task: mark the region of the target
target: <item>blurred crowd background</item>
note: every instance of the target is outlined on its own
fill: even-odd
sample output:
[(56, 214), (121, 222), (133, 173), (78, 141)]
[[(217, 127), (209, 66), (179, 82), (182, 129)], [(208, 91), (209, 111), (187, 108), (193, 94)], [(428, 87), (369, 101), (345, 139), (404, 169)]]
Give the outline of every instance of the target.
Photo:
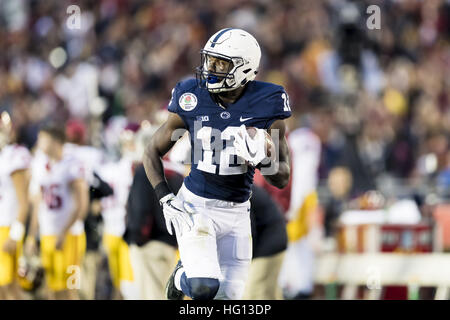
[[(199, 1), (142, 1), (136, 0), (66, 1), (1, 0), (0, 5), (0, 108), (11, 112), (20, 140), (30, 147), (34, 144), (39, 124), (50, 119), (65, 121), (74, 117), (84, 120), (90, 129), (87, 142), (101, 147), (101, 126), (92, 126), (93, 118), (100, 118), (103, 127), (114, 115), (123, 115), (132, 121), (140, 122), (143, 118), (154, 122), (155, 111), (166, 107), (171, 90), (180, 79), (191, 75), (200, 61), (199, 51), (212, 33), (225, 26), (240, 27), (254, 34), (262, 46), (263, 53), (259, 80), (274, 82), (286, 86), (295, 115), (290, 124), (292, 129), (307, 122), (319, 132), (324, 149), (320, 172), (321, 179), (325, 179), (349, 140), (355, 137), (367, 163), (368, 173), (355, 179), (354, 190), (372, 188), (373, 179), (385, 174), (412, 182), (417, 177), (433, 178), (437, 186), (448, 188), (450, 181), (448, 169), (449, 164), (450, 96), (450, 47), (450, 3), (442, 0), (362, 1)], [(371, 3), (381, 7), (381, 29), (369, 30), (365, 24), (369, 15), (365, 10)], [(81, 29), (69, 29), (66, 22), (70, 14), (65, 12), (72, 3), (81, 8)], [(320, 113), (318, 117), (308, 117), (312, 113)]]
[[(179, 80), (194, 75), (194, 69), (200, 62), (199, 51), (212, 34), (225, 27), (242, 28), (253, 34), (262, 46), (261, 69), (257, 79), (283, 85), (288, 92), (294, 116), (287, 122), (291, 131), (300, 127), (308, 127), (319, 137), (322, 149), (318, 173), (320, 202), (325, 209), (326, 221), (336, 217), (358, 199), (359, 209), (369, 190), (372, 197), (366, 207), (374, 206), (373, 191), (383, 198), (409, 196), (415, 200), (423, 216), (432, 219), (429, 208), (449, 198), (450, 183), (450, 0), (382, 0), (359, 1), (337, 0), (252, 0), (186, 0), (88, 0), (70, 1), (0, 0), (0, 111), (8, 110), (11, 114), (18, 140), (32, 149), (40, 125), (51, 119), (64, 122), (74, 118), (83, 121), (89, 130), (83, 142), (107, 150), (109, 141), (105, 133), (117, 117), (125, 117), (131, 122), (141, 122), (144, 118), (153, 123), (160, 121), (158, 111), (166, 108), (172, 89)], [(366, 23), (369, 15), (366, 10), (370, 4), (380, 7), (380, 29), (369, 30)], [(67, 20), (71, 15), (65, 11), (73, 3), (81, 8), (80, 29), (68, 29)], [(332, 227), (327, 227), (326, 233), (333, 233)]]

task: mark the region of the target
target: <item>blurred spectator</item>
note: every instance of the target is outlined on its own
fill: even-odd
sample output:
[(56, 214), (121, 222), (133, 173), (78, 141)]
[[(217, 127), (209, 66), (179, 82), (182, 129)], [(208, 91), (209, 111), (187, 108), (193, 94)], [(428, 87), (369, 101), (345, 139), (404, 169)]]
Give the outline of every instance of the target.
[(324, 223), (325, 233), (325, 237), (331, 237), (335, 235), (337, 230), (336, 226), (338, 218), (341, 213), (345, 211), (346, 207), (346, 203), (350, 200), (349, 194), (352, 187), (352, 177), (349, 172), (349, 171), (342, 168), (337, 168), (331, 172), (328, 181), (328, 187), (330, 191), (331, 195), (327, 202), (323, 204), (325, 211), (325, 218)]
[[(74, 118), (84, 124), (86, 136), (81, 137), (76, 126), (72, 126), (72, 134), (86, 144), (105, 149), (108, 158), (118, 157), (114, 147), (116, 132), (122, 122), (140, 122), (145, 119), (154, 124), (167, 105), (171, 90), (179, 79), (192, 76), (200, 60), (199, 51), (211, 34), (224, 27), (241, 27), (254, 34), (262, 48), (261, 68), (257, 79), (284, 85), (289, 95), (294, 115), (288, 124), (291, 132), (306, 125), (317, 135), (320, 152), (317, 186), (332, 198), (322, 201), (326, 209), (327, 234), (332, 233), (333, 219), (349, 202), (370, 190), (377, 190), (392, 197), (413, 196), (423, 203), (431, 191), (439, 196), (449, 196), (450, 73), (450, 3), (446, 0), (384, 0), (340, 0), (287, 0), (281, 1), (247, 0), (206, 1), (162, 0), (148, 1), (134, 0), (80, 0), (76, 2), (81, 11), (80, 29), (68, 29), (66, 8), (74, 1), (2, 0), (0, 4), (0, 47), (5, 49), (0, 52), (0, 111), (7, 110), (11, 115), (17, 141), (33, 149), (40, 126), (49, 121), (63, 123)], [(367, 6), (377, 4), (381, 12), (381, 29), (367, 29)], [(281, 192), (274, 197), (286, 212), (290, 198), (299, 199), (297, 182), (291, 181), (293, 193)], [(345, 184), (340, 192), (336, 185)]]

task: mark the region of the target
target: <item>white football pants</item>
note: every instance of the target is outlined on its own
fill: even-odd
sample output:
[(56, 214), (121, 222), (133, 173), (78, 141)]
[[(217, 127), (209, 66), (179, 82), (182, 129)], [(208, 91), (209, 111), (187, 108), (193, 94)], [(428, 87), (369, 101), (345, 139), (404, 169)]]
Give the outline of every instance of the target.
[(220, 287), (215, 299), (241, 299), (244, 293), (245, 285), (252, 256), (252, 246), (250, 212), (250, 201), (239, 203), (204, 198), (196, 195), (187, 189), (183, 184), (178, 193), (178, 197), (193, 204), (197, 212), (193, 215), (194, 225), (190, 232), (184, 229), (181, 238), (177, 234), (180, 256), (187, 278), (217, 278), (220, 282)]

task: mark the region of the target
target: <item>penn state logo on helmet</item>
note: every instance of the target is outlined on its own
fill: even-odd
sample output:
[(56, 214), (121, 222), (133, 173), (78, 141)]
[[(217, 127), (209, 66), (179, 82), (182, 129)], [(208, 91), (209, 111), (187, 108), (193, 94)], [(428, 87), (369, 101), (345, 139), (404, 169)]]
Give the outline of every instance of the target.
[(190, 111), (194, 109), (197, 105), (198, 100), (195, 94), (191, 93), (184, 93), (179, 99), (179, 105), (182, 109), (186, 111)]

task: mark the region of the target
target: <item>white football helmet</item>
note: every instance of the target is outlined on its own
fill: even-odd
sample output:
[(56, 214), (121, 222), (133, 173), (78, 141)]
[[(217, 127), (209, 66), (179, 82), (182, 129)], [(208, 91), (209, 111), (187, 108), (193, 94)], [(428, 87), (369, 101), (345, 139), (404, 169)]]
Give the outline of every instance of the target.
[[(219, 31), (212, 36), (207, 42), (201, 53), (201, 66), (197, 68), (197, 78), (200, 82), (200, 84), (206, 87), (208, 91), (215, 93), (234, 90), (255, 79), (258, 72), (261, 55), (261, 49), (256, 39), (249, 33), (241, 29), (227, 28)], [(228, 72), (208, 72), (208, 58), (213, 57), (230, 62), (231, 62)]]

